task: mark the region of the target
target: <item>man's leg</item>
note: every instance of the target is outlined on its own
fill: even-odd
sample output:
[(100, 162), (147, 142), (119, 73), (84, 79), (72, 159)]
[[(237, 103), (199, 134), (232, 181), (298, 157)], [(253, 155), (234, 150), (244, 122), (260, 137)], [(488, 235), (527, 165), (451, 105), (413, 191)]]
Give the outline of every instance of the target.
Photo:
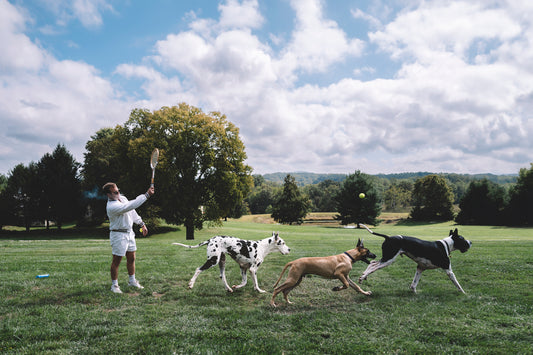
[(111, 290), (116, 293), (122, 293), (118, 285), (118, 271), (122, 258), (122, 256), (113, 255), (113, 257), (110, 270), (111, 275), (112, 285)]
[(121, 262), (122, 258), (122, 256), (113, 255), (113, 259), (111, 265), (111, 279), (114, 280), (118, 280), (118, 272), (119, 266)]
[(131, 252), (127, 251), (129, 252), (126, 252), (127, 264), (127, 268), (129, 276), (134, 276), (135, 274), (135, 251)]
[(136, 256), (135, 251), (129, 252), (130, 251), (126, 252), (127, 263), (127, 267), (129, 276), (129, 285), (140, 289), (141, 289), (145, 288), (139, 284), (135, 277), (135, 262)]

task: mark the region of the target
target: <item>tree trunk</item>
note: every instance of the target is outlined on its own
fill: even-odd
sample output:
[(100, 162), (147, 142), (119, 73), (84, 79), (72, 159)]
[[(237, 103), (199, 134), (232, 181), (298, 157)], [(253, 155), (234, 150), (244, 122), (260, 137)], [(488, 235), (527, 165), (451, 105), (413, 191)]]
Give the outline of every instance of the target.
[(186, 233), (186, 240), (194, 240), (194, 222), (191, 220), (187, 220), (185, 221)]

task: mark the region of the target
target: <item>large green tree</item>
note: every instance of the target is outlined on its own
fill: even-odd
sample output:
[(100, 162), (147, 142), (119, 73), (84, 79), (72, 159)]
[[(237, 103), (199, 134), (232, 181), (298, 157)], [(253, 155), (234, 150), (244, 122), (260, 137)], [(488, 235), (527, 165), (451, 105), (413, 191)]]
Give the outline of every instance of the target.
[(505, 204), (505, 198), (506, 192), (503, 187), (486, 179), (472, 181), (469, 185), (459, 205), (460, 211), (455, 220), (460, 224), (500, 225), (503, 221), (503, 215)]
[(309, 185), (304, 187), (304, 190), (308, 196), (311, 202), (311, 212), (331, 212), (336, 210), (336, 203), (334, 197), (338, 192), (342, 183), (327, 179), (316, 184)]
[(98, 186), (105, 181), (115, 181), (121, 189), (131, 195), (145, 191), (148, 186), (151, 173), (149, 158), (152, 150), (156, 147), (161, 151), (155, 179), (156, 193), (151, 202), (142, 206), (143, 216), (162, 217), (169, 223), (185, 225), (187, 239), (194, 239), (194, 229), (201, 229), (205, 221), (218, 222), (238, 211), (252, 184), (251, 168), (244, 163), (246, 157), (244, 145), (239, 136), (239, 129), (219, 112), (204, 113), (201, 109), (182, 103), (177, 106), (166, 107), (153, 111), (142, 109), (133, 109), (127, 122), (114, 128), (111, 132), (99, 131), (90, 143), (91, 153), (85, 156), (92, 159), (85, 164), (84, 174), (90, 175)]
[(276, 221), (283, 224), (301, 223), (307, 214), (309, 207), (309, 205), (306, 197), (301, 194), (293, 176), (289, 174), (285, 178), (281, 194), (273, 206), (272, 218)]
[(268, 213), (275, 201), (276, 189), (270, 184), (264, 184), (254, 188), (252, 192), (247, 196), (246, 200), (252, 214), (261, 214)]
[(93, 191), (102, 187), (105, 183), (115, 179), (120, 175), (120, 171), (122, 167), (119, 151), (117, 149), (120, 145), (114, 135), (115, 129), (111, 128), (103, 128), (96, 132), (86, 144), (85, 147), (86, 151), (84, 155), (84, 163), (81, 171), (83, 179), (83, 183), (84, 189)]
[(422, 221), (445, 221), (452, 220), (454, 216), (453, 209), (454, 196), (452, 190), (444, 178), (436, 174), (432, 174), (416, 180), (412, 196), (413, 202), (413, 208), (410, 213), (411, 219)]
[(530, 169), (522, 168), (519, 172), (519, 176), (515, 185), (509, 190), (509, 202), (507, 212), (507, 216), (506, 223), (513, 225), (524, 225), (533, 226), (533, 163), (531, 163)]
[(399, 181), (393, 181), (384, 193), (384, 203), (387, 210), (392, 211), (397, 211), (401, 209), (410, 206), (411, 202), (411, 198), (413, 187), (413, 183), (409, 180), (403, 180)]
[[(381, 205), (379, 202), (379, 197), (372, 180), (372, 177), (357, 170), (355, 173), (348, 176), (343, 183), (335, 198), (338, 215), (335, 216), (336, 219), (341, 221), (341, 224), (345, 225), (353, 223), (362, 223), (376, 225), (379, 223), (378, 217), (381, 211)], [(364, 198), (359, 198), (360, 192), (365, 194)]]
[(22, 225), (29, 231), (32, 224), (42, 218), (39, 207), (42, 191), (41, 182), (39, 178), (37, 163), (31, 162), (27, 167), (22, 164), (17, 165), (8, 173), (7, 183), (1, 195), (2, 212), (4, 213), (0, 219), (2, 225)]
[(81, 225), (99, 225), (107, 218), (106, 209), (107, 197), (101, 193), (101, 187), (106, 183), (111, 181), (117, 183), (123, 189), (121, 177), (122, 177), (121, 170), (125, 168), (124, 160), (128, 161), (126, 154), (122, 153), (122, 148), (114, 136), (115, 128), (104, 128), (97, 131), (85, 145), (84, 163), (81, 170), (83, 195), (82, 202), (83, 214), (78, 222)]
[(79, 215), (81, 184), (79, 174), (79, 169), (80, 165), (69, 152), (64, 145), (58, 144), (52, 153), (46, 153), (38, 163), (39, 180), (41, 180), (42, 192), (40, 202), (40, 209), (46, 220), (48, 229), (50, 220), (55, 221), (59, 230), (65, 222), (76, 220)]

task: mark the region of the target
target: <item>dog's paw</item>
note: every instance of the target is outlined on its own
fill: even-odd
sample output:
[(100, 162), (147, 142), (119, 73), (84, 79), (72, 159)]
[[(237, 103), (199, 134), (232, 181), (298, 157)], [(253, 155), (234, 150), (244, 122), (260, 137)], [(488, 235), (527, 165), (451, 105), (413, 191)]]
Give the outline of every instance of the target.
[(260, 293), (266, 293), (266, 291), (261, 289), (255, 289)]
[(364, 292), (363, 290), (363, 294), (367, 296), (368, 296), (372, 295), (372, 291), (368, 291)]
[(338, 286), (336, 286), (332, 288), (332, 291), (339, 291), (342, 289)]

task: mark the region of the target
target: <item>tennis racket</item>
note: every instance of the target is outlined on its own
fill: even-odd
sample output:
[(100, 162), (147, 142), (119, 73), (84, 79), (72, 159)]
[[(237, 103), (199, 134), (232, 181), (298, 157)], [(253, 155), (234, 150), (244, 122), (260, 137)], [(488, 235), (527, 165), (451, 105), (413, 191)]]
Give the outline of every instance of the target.
[(156, 147), (151, 154), (150, 165), (152, 169), (151, 186), (152, 188), (154, 185), (154, 181), (155, 171), (156, 165), (158, 164), (159, 152), (159, 151)]

